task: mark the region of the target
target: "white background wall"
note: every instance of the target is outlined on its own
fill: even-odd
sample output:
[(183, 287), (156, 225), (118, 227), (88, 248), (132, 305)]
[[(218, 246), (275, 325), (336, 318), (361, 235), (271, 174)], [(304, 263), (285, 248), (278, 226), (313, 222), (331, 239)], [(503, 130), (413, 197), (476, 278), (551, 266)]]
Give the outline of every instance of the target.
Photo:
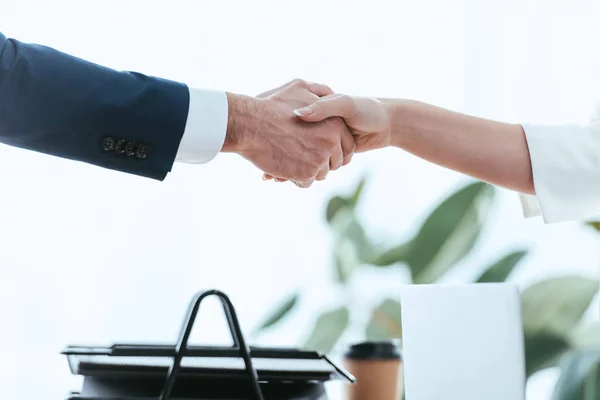
[[(355, 157), (352, 164), (309, 190), (261, 181), (259, 172), (239, 157), (223, 155), (205, 166), (177, 165), (166, 181), (161, 183), (2, 146), (0, 150), (0, 266), (0, 341), (1, 345), (0, 386), (5, 399), (60, 399), (78, 383), (69, 378), (66, 362), (57, 354), (65, 344), (122, 341), (173, 342), (191, 294), (202, 288), (217, 287), (230, 294), (248, 331), (259, 322), (266, 309), (294, 288), (310, 285), (314, 300), (284, 328), (269, 337), (278, 344), (294, 344), (303, 337), (302, 328), (332, 295), (326, 292), (331, 242), (322, 217), (326, 198), (350, 187), (366, 172), (370, 177), (361, 213), (374, 237), (392, 243), (411, 233), (432, 205), (465, 178), (392, 149)], [(155, 0), (49, 1), (0, 0), (0, 31), (11, 37), (44, 44), (117, 69), (135, 70), (186, 82), (192, 86), (255, 94), (297, 77), (326, 83), (339, 92), (387, 97), (410, 97), (465, 112), (503, 120), (547, 123), (584, 122), (598, 98), (600, 4), (596, 1), (461, 1), (305, 0), (301, 2), (277, 1), (159, 1)], [(545, 275), (568, 271), (595, 275), (600, 256), (600, 239), (575, 224), (545, 226), (538, 220), (523, 221), (515, 194), (502, 192), (495, 217), (464, 274), (504, 252), (519, 246), (528, 246), (533, 250), (518, 278), (524, 284)], [(203, 310), (205, 331), (198, 332), (197, 340), (215, 341), (225, 333), (216, 308)], [(538, 375), (529, 386), (529, 399), (547, 399), (556, 373), (552, 371)], [(382, 287), (365, 287), (370, 294), (393, 291), (401, 278)], [(463, 280), (458, 274), (448, 280)]]

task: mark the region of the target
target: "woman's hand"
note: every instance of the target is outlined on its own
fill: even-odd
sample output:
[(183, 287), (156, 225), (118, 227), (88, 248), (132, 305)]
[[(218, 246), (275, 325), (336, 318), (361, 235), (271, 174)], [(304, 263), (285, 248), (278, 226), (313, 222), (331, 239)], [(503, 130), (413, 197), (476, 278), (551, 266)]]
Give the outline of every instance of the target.
[[(356, 152), (362, 152), (391, 146), (391, 115), (385, 104), (375, 98), (365, 97), (357, 97), (340, 94), (332, 94), (321, 98), (310, 105), (293, 111), (304, 122), (319, 122), (331, 117), (342, 117), (353, 135), (356, 142)], [(263, 179), (267, 180), (274, 179), (270, 175), (264, 174)], [(283, 183), (282, 179), (275, 180)]]
[(311, 105), (294, 111), (299, 118), (307, 122), (318, 122), (331, 117), (342, 117), (354, 136), (356, 143), (356, 152), (362, 152), (391, 146), (390, 127), (390, 116), (386, 105), (373, 97), (357, 97), (340, 94), (333, 94), (321, 98)]

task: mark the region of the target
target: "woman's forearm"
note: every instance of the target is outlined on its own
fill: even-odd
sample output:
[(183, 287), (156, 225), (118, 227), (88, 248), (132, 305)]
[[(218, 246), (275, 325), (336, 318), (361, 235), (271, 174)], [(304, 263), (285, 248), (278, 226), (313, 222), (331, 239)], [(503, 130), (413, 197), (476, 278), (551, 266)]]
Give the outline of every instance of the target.
[(403, 149), (419, 157), (434, 163), (491, 183), (524, 193), (533, 194), (534, 190), (530, 157), (523, 129), (520, 125), (497, 122), (458, 113), (415, 101), (403, 100), (379, 99), (390, 109), (391, 121), (390, 132), (392, 145)]

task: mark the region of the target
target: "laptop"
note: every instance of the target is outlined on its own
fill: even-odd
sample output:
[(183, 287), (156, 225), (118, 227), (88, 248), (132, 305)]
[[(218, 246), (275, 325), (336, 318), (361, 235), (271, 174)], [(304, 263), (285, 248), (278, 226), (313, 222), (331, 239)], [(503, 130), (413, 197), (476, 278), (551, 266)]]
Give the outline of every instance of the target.
[(405, 400), (525, 400), (526, 375), (525, 370), (524, 336), (519, 289), (510, 284), (481, 283), (464, 285), (410, 285), (403, 287), (401, 294), (405, 391)]

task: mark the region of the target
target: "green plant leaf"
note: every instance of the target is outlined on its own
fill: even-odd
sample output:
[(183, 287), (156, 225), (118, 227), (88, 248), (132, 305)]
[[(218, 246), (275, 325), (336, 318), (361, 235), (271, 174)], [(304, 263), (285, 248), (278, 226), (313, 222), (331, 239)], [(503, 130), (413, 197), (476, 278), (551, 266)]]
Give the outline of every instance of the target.
[(363, 226), (361, 225), (356, 216), (354, 210), (348, 209), (339, 210), (331, 223), (336, 239), (336, 246), (341, 244), (343, 240), (349, 240), (354, 247), (354, 251), (358, 260), (357, 263), (362, 262), (369, 263), (374, 257), (375, 252), (373, 244), (370, 241), (365, 233)]
[(359, 182), (353, 194), (349, 200), (353, 207), (355, 207), (360, 199), (366, 182), (366, 178), (362, 178)]
[(559, 335), (568, 335), (578, 323), (598, 291), (598, 280), (575, 276), (550, 278), (534, 284), (523, 291), (521, 298), (523, 307), (523, 319), (526, 332), (533, 333), (542, 331), (555, 333)]
[(504, 282), (512, 272), (516, 266), (523, 258), (528, 253), (525, 251), (517, 251), (503, 257), (486, 269), (483, 274), (475, 281), (479, 283), (500, 282)]
[(370, 263), (375, 266), (382, 267), (386, 267), (391, 266), (398, 263), (406, 262), (410, 253), (412, 242), (407, 242), (400, 245), (394, 247), (384, 252), (378, 256), (373, 259)]
[(335, 196), (329, 200), (326, 210), (326, 218), (327, 222), (331, 223), (338, 212), (346, 207), (350, 206), (348, 200), (340, 196)]
[(397, 338), (402, 339), (401, 310), (400, 302), (394, 299), (386, 299), (373, 310), (371, 318), (366, 329), (366, 336), (368, 340), (384, 340)]
[(358, 222), (356, 218), (352, 218), (350, 222), (346, 228), (345, 235), (355, 246), (357, 251), (357, 255), (360, 260), (366, 259), (367, 260), (373, 257), (373, 251), (372, 246), (370, 242), (365, 233), (364, 229), (360, 223)]
[(348, 326), (349, 324), (349, 310), (345, 307), (341, 307), (322, 314), (317, 320), (314, 326), (313, 330), (308, 339), (305, 343), (304, 348), (321, 352), (325, 354), (329, 353), (334, 347)]
[(571, 341), (574, 347), (580, 350), (585, 349), (600, 350), (600, 322), (596, 322), (588, 326), (583, 329), (577, 331), (571, 335)]
[(356, 187), (351, 196), (347, 197), (338, 195), (330, 199), (327, 206), (326, 211), (326, 218), (327, 222), (331, 223), (338, 212), (345, 209), (354, 210), (360, 199), (364, 186), (366, 182), (366, 178), (362, 178), (359, 182)]
[(596, 231), (596, 232), (600, 232), (600, 221), (589, 221), (584, 224), (589, 227), (590, 227)]
[(600, 351), (578, 351), (568, 354), (561, 363), (561, 374), (553, 392), (552, 400), (598, 400), (600, 397), (600, 370), (599, 366), (600, 360)]
[(275, 325), (281, 321), (297, 304), (299, 299), (299, 294), (296, 293), (292, 295), (284, 301), (276, 308), (272, 312), (268, 318), (255, 330), (258, 332), (264, 330)]
[(425, 221), (412, 243), (407, 261), (410, 267), (414, 283), (420, 284), (433, 283), (449, 270), (471, 251), (478, 239), (484, 222), (487, 218), (494, 195), (494, 188), (486, 183), (475, 182), (457, 191), (441, 203), (429, 216)]
[(355, 246), (348, 238), (343, 238), (338, 240), (334, 248), (334, 277), (336, 282), (343, 284), (349, 281), (352, 274), (359, 265), (359, 261)]
[(535, 333), (525, 333), (526, 368), (527, 377), (528, 377), (541, 370), (551, 367), (556, 366), (559, 361), (561, 356), (570, 349), (568, 341), (563, 336), (553, 333), (540, 331)]

